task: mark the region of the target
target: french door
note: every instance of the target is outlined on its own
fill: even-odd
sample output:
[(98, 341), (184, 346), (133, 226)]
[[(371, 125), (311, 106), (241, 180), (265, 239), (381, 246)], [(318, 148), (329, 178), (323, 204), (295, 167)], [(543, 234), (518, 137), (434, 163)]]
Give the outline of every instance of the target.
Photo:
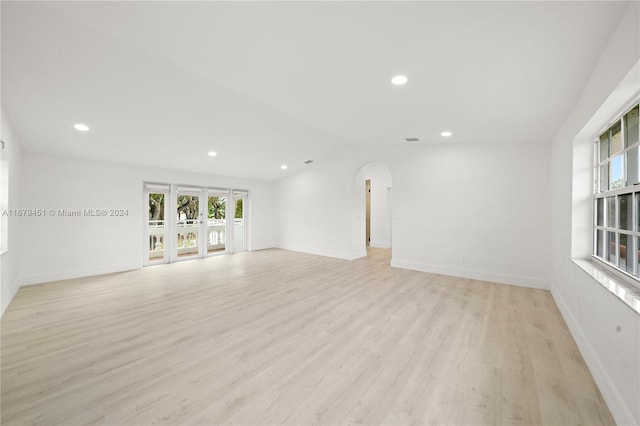
[(233, 240), (233, 247), (234, 251), (243, 251), (247, 250), (247, 228), (246, 223), (247, 199), (248, 195), (246, 191), (233, 191), (234, 211)]
[(169, 261), (169, 241), (170, 239), (167, 233), (169, 213), (169, 203), (170, 185), (164, 185), (146, 184), (144, 190), (145, 209), (144, 234), (145, 247), (144, 254), (144, 264), (165, 263)]
[(178, 187), (176, 191), (175, 204), (175, 243), (173, 253), (173, 259), (176, 260), (202, 257), (203, 254), (201, 248), (203, 236), (202, 190), (198, 189), (182, 188)]
[(227, 209), (228, 191), (214, 190), (207, 190), (206, 238), (205, 245), (206, 254), (208, 255), (226, 252), (228, 231), (227, 233)]
[(193, 187), (145, 183), (144, 189), (145, 209), (144, 236), (145, 244), (144, 265), (172, 262), (246, 250), (248, 245), (248, 228), (247, 223), (248, 191)]

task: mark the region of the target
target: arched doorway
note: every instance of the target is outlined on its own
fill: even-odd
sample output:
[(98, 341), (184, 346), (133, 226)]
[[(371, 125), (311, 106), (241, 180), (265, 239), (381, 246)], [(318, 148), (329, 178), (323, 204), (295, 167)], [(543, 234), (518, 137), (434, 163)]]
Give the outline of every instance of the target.
[(369, 163), (360, 168), (355, 177), (353, 189), (354, 201), (353, 245), (355, 250), (366, 255), (368, 248), (375, 248), (392, 249), (392, 221), (391, 217), (392, 207), (392, 178), (389, 168), (381, 163)]

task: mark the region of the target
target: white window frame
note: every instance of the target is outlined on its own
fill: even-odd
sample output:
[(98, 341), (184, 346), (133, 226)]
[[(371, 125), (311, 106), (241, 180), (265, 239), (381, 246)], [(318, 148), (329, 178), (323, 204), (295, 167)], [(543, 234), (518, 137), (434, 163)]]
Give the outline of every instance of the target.
[[(634, 286), (640, 287), (640, 261), (637, 254), (632, 257), (633, 261), (631, 271), (620, 268), (620, 234), (628, 235), (626, 249), (636, 253), (640, 252), (640, 226), (638, 222), (640, 199), (640, 172), (637, 178), (638, 182), (628, 182), (627, 165), (628, 153), (635, 149), (638, 154), (638, 160), (640, 164), (640, 140), (626, 147), (624, 146), (627, 138), (625, 120), (628, 113), (638, 106), (640, 100), (635, 100), (631, 105), (626, 107), (620, 114), (595, 136), (594, 147), (593, 178), (593, 237), (592, 258), (600, 264), (619, 275), (630, 279)], [(611, 164), (612, 155), (601, 161), (600, 156), (600, 137), (611, 130), (620, 123), (623, 148), (619, 155), (622, 155), (622, 166), (623, 186), (619, 188), (600, 191), (601, 177), (600, 168), (606, 164)], [(622, 195), (630, 195), (632, 205), (631, 207), (630, 230), (621, 229), (619, 224), (620, 210), (620, 200)], [(612, 260), (608, 261), (607, 240), (607, 232), (613, 232), (615, 252)], [(613, 215), (608, 214), (606, 206), (609, 197), (614, 199)], [(602, 225), (598, 225), (598, 203), (600, 199), (603, 204), (602, 217)], [(607, 181), (610, 188), (611, 170), (608, 169)], [(602, 232), (602, 237), (598, 248), (598, 232)], [(609, 219), (612, 215), (615, 223), (609, 223)], [(599, 248), (602, 256), (598, 255)]]

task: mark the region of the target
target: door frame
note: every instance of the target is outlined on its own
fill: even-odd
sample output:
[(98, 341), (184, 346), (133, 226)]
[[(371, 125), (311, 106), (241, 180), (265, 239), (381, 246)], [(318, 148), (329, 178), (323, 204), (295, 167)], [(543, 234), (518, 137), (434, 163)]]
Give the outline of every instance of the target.
[[(170, 262), (174, 262), (197, 259), (203, 257), (202, 242), (205, 233), (203, 225), (203, 188), (194, 186), (182, 185), (172, 185), (172, 194), (171, 198), (172, 202), (171, 211), (172, 211), (171, 218), (170, 229), (173, 235), (172, 241)], [(178, 255), (178, 240), (177, 236), (178, 230), (177, 205), (177, 197), (180, 195), (186, 195), (197, 196), (199, 200), (198, 205), (198, 218), (196, 219), (196, 226), (198, 242), (196, 246), (198, 250), (196, 254), (182, 257)]]
[[(250, 222), (249, 218), (250, 206), (249, 190), (205, 186), (169, 184), (150, 182), (143, 182), (143, 266), (184, 261), (250, 250)], [(178, 235), (177, 199), (178, 195), (191, 195), (199, 197), (198, 232), (198, 252), (190, 256), (178, 256)], [(162, 259), (157, 261), (149, 261), (149, 240), (148, 197), (150, 193), (165, 193), (164, 216), (164, 255)], [(225, 249), (211, 253), (208, 250), (208, 203), (210, 195), (224, 196), (226, 200), (225, 213)], [(242, 249), (238, 249), (235, 245), (235, 207), (238, 199), (243, 199), (243, 220), (244, 232)]]
[(365, 246), (366, 248), (370, 247), (371, 243), (371, 180), (366, 178), (365, 183)]
[[(249, 191), (243, 190), (231, 190), (232, 199), (233, 203), (233, 230), (231, 234), (232, 241), (233, 243), (231, 248), (233, 253), (243, 251), (249, 251), (249, 232), (250, 230), (248, 216), (249, 218)], [(235, 210), (237, 202), (237, 200), (242, 199), (243, 213), (243, 248), (241, 249), (237, 249), (235, 243)]]
[[(170, 219), (169, 214), (170, 211), (169, 206), (170, 202), (171, 186), (166, 184), (160, 184), (145, 182), (143, 186), (143, 266), (162, 264), (169, 263), (171, 250), (173, 246), (171, 236), (169, 223)], [(151, 261), (149, 258), (149, 219), (148, 215), (149, 203), (148, 195), (156, 193), (161, 193), (165, 195), (164, 210), (164, 215), (163, 258), (158, 260)]]
[[(228, 210), (230, 203), (232, 192), (228, 189), (205, 187), (203, 190), (206, 201), (203, 206), (203, 230), (205, 237), (202, 246), (204, 257), (216, 256), (225, 254), (229, 254), (231, 249), (230, 244), (231, 241), (230, 236), (231, 232), (229, 230), (229, 212)], [(211, 253), (208, 252), (208, 203), (210, 195), (217, 196), (225, 196), (225, 233), (224, 242), (225, 246), (223, 250)]]

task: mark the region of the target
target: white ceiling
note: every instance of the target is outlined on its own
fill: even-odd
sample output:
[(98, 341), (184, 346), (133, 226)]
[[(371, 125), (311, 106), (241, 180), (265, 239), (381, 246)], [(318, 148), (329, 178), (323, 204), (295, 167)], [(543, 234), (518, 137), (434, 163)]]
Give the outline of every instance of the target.
[[(307, 159), (321, 160), (357, 145), (402, 145), (405, 137), (419, 137), (424, 143), (439, 142), (442, 129), (455, 132), (448, 143), (549, 141), (577, 101), (600, 54), (625, 9), (624, 2), (110, 2), (2, 2), (2, 103), (26, 149), (223, 175), (273, 180), (304, 167)], [(394, 87), (389, 79), (398, 72), (410, 77), (405, 87)], [(71, 127), (76, 122), (88, 123), (92, 131), (81, 135)], [(205, 154), (212, 149), (220, 154), (214, 159)], [(279, 170), (282, 163), (290, 165), (288, 171)]]

